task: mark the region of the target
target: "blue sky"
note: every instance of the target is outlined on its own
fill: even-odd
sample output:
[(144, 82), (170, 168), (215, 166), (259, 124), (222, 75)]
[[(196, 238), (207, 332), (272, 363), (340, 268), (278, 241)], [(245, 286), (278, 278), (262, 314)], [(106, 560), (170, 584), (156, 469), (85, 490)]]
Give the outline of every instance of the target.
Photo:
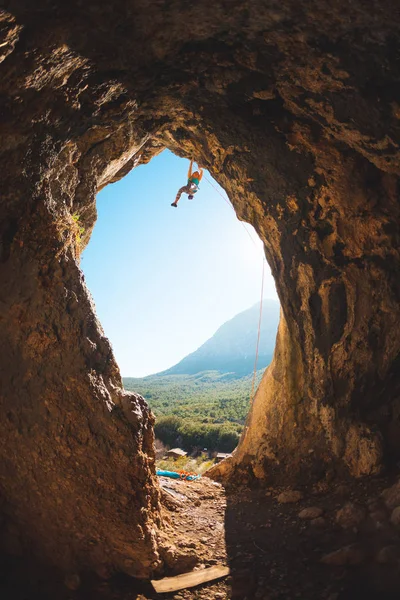
[[(251, 225), (243, 226), (232, 210), (205, 178), (206, 177), (226, 195), (206, 171), (194, 200), (189, 201), (187, 195), (182, 195), (178, 208), (170, 207), (178, 188), (186, 183), (188, 162), (165, 150), (147, 165), (139, 166), (120, 181), (105, 188), (97, 196), (98, 219), (89, 244), (82, 256), (81, 265), (95, 302), (98, 316), (111, 343), (123, 376), (140, 377), (166, 369), (200, 346), (227, 320), (260, 300), (263, 252), (261, 243)], [(274, 281), (267, 267), (264, 285), (264, 298), (276, 298)]]

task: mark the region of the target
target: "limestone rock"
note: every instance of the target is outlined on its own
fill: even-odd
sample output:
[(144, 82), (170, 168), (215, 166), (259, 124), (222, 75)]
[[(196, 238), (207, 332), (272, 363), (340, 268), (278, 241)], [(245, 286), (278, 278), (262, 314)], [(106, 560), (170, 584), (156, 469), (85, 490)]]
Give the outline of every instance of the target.
[(313, 520), (319, 518), (323, 514), (323, 510), (319, 507), (310, 507), (303, 509), (298, 515), (300, 519), (309, 520)]
[(278, 495), (277, 500), (280, 504), (295, 503), (299, 502), (303, 497), (303, 495), (300, 491), (292, 490), (287, 490), (283, 492), (282, 492)]
[(256, 98), (263, 100), (269, 100), (274, 99), (275, 95), (274, 91), (270, 90), (260, 90), (256, 91), (253, 91), (253, 97)]
[(364, 508), (360, 506), (353, 503), (349, 502), (341, 509), (336, 513), (336, 521), (342, 528), (347, 529), (359, 526), (366, 516), (366, 512)]
[(175, 545), (165, 543), (160, 546), (160, 555), (166, 566), (171, 573), (172, 574), (178, 574), (193, 570), (194, 567), (199, 563), (199, 559), (195, 551), (186, 550), (185, 552), (179, 551)]
[(352, 544), (341, 548), (324, 556), (321, 560), (322, 563), (329, 565), (336, 566), (359, 565), (364, 561), (365, 557), (365, 552), (361, 545), (357, 544)]

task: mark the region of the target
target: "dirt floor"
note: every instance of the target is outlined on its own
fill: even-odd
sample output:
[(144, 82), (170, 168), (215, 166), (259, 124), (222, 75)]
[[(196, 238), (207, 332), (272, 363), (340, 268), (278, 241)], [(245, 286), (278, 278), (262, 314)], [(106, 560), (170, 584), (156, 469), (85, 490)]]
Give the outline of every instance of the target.
[[(122, 575), (106, 582), (83, 577), (79, 590), (56, 589), (50, 577), (44, 582), (37, 573), (29, 592), (21, 590), (12, 569), (18, 572), (18, 565), (3, 565), (3, 582), (8, 579), (8, 585), (0, 586), (4, 600), (30, 600), (34, 598), (58, 600), (151, 600), (155, 599), (202, 600), (226, 599), (301, 600), (392, 600), (400, 598), (400, 514), (396, 513), (396, 506), (400, 504), (400, 484), (381, 496), (383, 490), (397, 481), (380, 478), (339, 484), (323, 482), (311, 489), (294, 490), (276, 489), (225, 489), (220, 485), (204, 477), (198, 481), (190, 482), (161, 478), (165, 525), (170, 542), (164, 551), (170, 575), (216, 565), (228, 565), (232, 573), (224, 579), (197, 587), (163, 595), (156, 594), (149, 582), (138, 582)], [(4, 580), (4, 568), (8, 574)]]

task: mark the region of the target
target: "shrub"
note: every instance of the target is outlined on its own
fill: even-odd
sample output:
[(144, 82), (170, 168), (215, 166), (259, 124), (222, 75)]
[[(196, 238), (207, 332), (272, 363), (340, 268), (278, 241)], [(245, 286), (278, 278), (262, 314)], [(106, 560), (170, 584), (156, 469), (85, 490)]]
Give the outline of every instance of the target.
[(176, 445), (178, 442), (180, 428), (182, 424), (182, 420), (176, 416), (173, 415), (169, 416), (161, 417), (156, 420), (154, 430), (156, 439), (157, 438), (166, 445), (170, 447)]
[(185, 420), (175, 415), (161, 417), (156, 420), (155, 429), (155, 436), (164, 444), (170, 447), (176, 445), (182, 446), (185, 451), (191, 452), (199, 448), (206, 448), (211, 451), (232, 452), (237, 445), (239, 439), (239, 435), (242, 428), (236, 424), (226, 423), (221, 425), (211, 424), (206, 424), (190, 420)]

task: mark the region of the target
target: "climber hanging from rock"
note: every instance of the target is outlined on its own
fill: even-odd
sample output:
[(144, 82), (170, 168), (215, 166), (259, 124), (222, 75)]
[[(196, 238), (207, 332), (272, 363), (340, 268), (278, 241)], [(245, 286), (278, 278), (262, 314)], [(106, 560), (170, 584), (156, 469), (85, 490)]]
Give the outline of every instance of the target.
[(203, 175), (203, 171), (202, 167), (198, 164), (198, 170), (192, 172), (193, 158), (190, 163), (188, 174), (188, 179), (187, 184), (179, 189), (177, 193), (175, 201), (170, 206), (177, 207), (179, 201), (182, 193), (188, 194), (188, 199), (192, 200), (194, 196), (193, 195), (198, 191), (199, 187), (199, 183), (201, 180)]

